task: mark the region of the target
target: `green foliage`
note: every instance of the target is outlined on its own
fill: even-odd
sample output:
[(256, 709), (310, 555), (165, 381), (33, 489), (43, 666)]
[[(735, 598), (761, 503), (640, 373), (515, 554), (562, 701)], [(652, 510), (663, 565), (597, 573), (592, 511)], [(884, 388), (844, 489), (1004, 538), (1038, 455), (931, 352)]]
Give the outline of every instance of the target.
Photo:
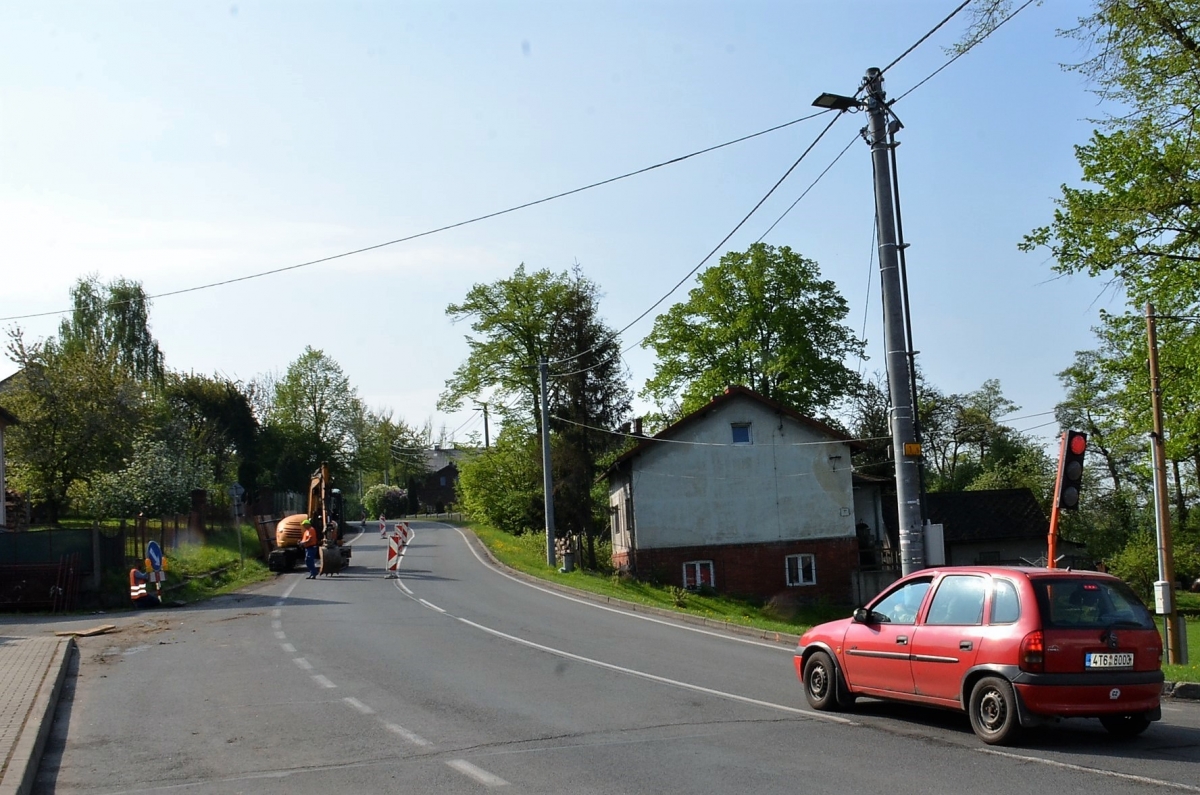
[(218, 484), (229, 484), (236, 479), (252, 495), (257, 487), (257, 440), (259, 428), (250, 400), (248, 389), (240, 383), (219, 376), (213, 377), (191, 374), (167, 373), (156, 408), (155, 424), (162, 429), (178, 424), (191, 449), (204, 456), (211, 467), (211, 480)]
[(77, 281), (71, 292), (73, 312), (60, 323), (58, 339), (65, 351), (88, 352), (100, 358), (113, 357), (118, 365), (138, 381), (159, 382), (164, 374), (163, 355), (149, 328), (149, 300), (139, 282), (119, 278), (103, 286), (95, 274)]
[(407, 493), (398, 487), (384, 484), (376, 484), (366, 490), (363, 496), (363, 505), (367, 512), (368, 519), (374, 519), (381, 515), (391, 519), (407, 513), (408, 503)]
[(864, 344), (844, 322), (849, 308), (832, 281), (821, 280), (818, 265), (789, 248), (755, 244), (747, 252), (728, 252), (717, 265), (701, 272), (687, 299), (658, 317), (643, 346), (653, 349), (658, 357), (654, 376), (647, 382), (642, 394), (661, 405), (681, 394), (683, 413), (694, 410), (730, 385), (743, 385), (810, 416), (827, 411), (858, 388), (859, 377), (843, 363), (846, 359), (864, 352)]
[(545, 518), (540, 446), (536, 438), (524, 430), (505, 425), (492, 447), (460, 462), (458, 488), (461, 505), (468, 514), (505, 532), (516, 535), (544, 526)]
[(94, 517), (132, 517), (143, 511), (148, 517), (187, 512), (190, 506), (190, 494), (193, 489), (206, 488), (209, 484), (207, 466), (188, 455), (186, 450), (172, 447), (163, 441), (141, 436), (135, 440), (131, 457), (123, 468), (115, 472), (97, 474), (88, 491), (87, 510)]
[(673, 585), (668, 587), (672, 605), (677, 608), (682, 608), (686, 607), (689, 594), (688, 590)]
[[(1133, 587), (1144, 600), (1153, 599), (1152, 589), (1153, 583), (1158, 580), (1157, 543), (1153, 533), (1143, 530), (1135, 533), (1128, 541), (1125, 547), (1110, 559), (1108, 565), (1110, 572), (1121, 578)], [(1200, 546), (1195, 534), (1184, 534), (1183, 538), (1175, 537), (1172, 544), (1175, 575), (1189, 582), (1200, 574)]]

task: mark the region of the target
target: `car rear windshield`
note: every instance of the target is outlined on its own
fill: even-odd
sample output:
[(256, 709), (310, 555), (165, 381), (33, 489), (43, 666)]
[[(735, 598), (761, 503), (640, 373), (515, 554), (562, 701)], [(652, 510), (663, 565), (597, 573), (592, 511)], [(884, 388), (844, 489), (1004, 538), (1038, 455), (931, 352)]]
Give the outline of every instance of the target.
[(1151, 629), (1155, 626), (1152, 615), (1130, 588), (1120, 580), (1073, 578), (1038, 578), (1033, 581), (1044, 627), (1067, 629), (1084, 629), (1121, 627)]

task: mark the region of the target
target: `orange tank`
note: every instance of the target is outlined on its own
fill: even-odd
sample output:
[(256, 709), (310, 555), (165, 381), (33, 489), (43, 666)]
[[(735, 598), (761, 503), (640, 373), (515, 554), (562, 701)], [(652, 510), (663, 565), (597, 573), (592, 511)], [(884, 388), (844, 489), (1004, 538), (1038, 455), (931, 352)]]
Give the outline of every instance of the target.
[(299, 546), (303, 532), (302, 522), (308, 517), (304, 514), (296, 514), (284, 518), (277, 523), (276, 530), (276, 546), (280, 548), (294, 547)]

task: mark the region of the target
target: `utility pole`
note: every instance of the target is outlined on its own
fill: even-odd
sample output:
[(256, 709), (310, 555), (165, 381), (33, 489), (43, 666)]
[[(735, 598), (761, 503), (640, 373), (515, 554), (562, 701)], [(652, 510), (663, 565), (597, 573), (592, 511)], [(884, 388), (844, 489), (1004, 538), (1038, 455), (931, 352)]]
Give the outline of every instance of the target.
[(551, 569), (556, 565), (554, 508), (550, 440), (548, 421), (549, 417), (547, 404), (548, 360), (543, 355), (539, 361), (541, 436), (544, 484), (546, 543), (547, 562)]
[(478, 405), (482, 408), (484, 425), (485, 449), (490, 449), (488, 417), (488, 403), (484, 402), (479, 402)]
[(891, 405), (891, 428), (896, 470), (896, 484), (902, 573), (906, 575), (925, 568), (924, 532), (920, 500), (920, 444), (916, 439), (911, 369), (905, 324), (889, 155), (894, 144), (888, 141), (888, 114), (881, 72), (878, 68), (869, 68), (865, 76), (866, 108), (869, 118), (869, 136), (874, 169), (881, 283), (884, 312), (886, 359)]
[(1168, 500), (1159, 368), (1155, 317), (1153, 303), (1146, 303), (1146, 315), (1149, 356), (1150, 394), (1152, 406), (1153, 428), (1151, 443), (1153, 464), (1159, 581), (1155, 583), (1156, 611), (1165, 616), (1165, 627), (1167, 662), (1171, 664), (1181, 664), (1175, 598), (1175, 583)]

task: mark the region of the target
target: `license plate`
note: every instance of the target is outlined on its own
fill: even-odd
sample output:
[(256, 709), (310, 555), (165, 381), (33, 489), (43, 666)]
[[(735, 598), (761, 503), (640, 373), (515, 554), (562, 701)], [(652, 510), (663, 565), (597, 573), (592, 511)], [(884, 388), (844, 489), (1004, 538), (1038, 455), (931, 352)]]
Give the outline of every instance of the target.
[(1087, 653), (1085, 656), (1085, 668), (1102, 668), (1106, 669), (1119, 668), (1132, 668), (1134, 663), (1134, 657), (1133, 653)]

